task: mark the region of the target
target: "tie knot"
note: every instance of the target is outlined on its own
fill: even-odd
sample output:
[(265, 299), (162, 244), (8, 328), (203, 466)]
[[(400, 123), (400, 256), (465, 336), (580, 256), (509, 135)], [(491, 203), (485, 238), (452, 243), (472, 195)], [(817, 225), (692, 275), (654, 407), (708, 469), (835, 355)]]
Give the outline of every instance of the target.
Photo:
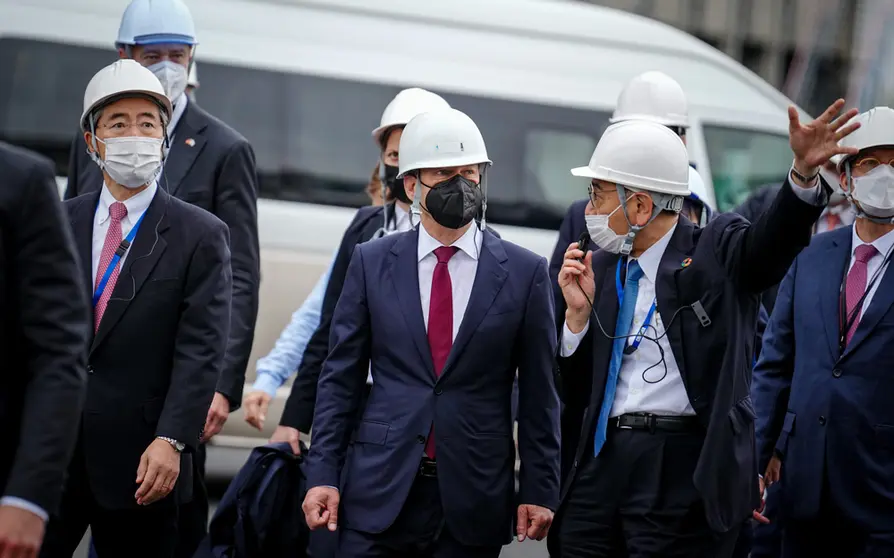
[(862, 244), (856, 248), (855, 253), (856, 260), (861, 262), (865, 264), (873, 257), (878, 253), (877, 249), (871, 244)]
[(457, 252), (459, 248), (452, 246), (442, 246), (434, 250), (434, 253), (439, 263), (446, 264)]
[(114, 202), (109, 209), (110, 218), (114, 221), (119, 222), (127, 215), (127, 208), (123, 203), (119, 202)]
[(644, 273), (641, 267), (636, 260), (631, 260), (628, 265), (627, 272), (627, 281), (636, 283), (643, 277)]

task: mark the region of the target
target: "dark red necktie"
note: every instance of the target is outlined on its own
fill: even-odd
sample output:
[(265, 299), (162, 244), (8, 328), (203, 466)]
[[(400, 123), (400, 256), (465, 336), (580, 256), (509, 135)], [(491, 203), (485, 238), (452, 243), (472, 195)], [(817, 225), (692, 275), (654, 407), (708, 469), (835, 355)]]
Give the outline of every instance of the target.
[[(845, 325), (852, 320), (851, 325), (846, 334), (846, 344), (849, 344), (861, 320), (863, 297), (867, 287), (868, 271), (868, 261), (879, 252), (872, 244), (862, 244), (855, 249), (855, 261), (848, 274), (846, 282), (846, 315), (844, 321)], [(858, 302), (862, 305), (857, 307)]]
[[(434, 251), (437, 261), (434, 271), (432, 281), (427, 334), (436, 377), (440, 377), (449, 355), (453, 341), (453, 315), (452, 284), (447, 263), (457, 253), (458, 248), (441, 246)], [(425, 454), (431, 459), (435, 459), (434, 423), (432, 425), (425, 447)]]

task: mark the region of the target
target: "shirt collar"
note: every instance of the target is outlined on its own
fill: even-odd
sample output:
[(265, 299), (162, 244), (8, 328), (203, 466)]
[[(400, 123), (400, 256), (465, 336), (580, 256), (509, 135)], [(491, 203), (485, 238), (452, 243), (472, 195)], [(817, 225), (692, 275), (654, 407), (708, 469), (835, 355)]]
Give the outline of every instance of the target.
[(395, 202), (393, 206), (394, 216), (394, 230), (402, 232), (408, 231), (413, 228), (411, 227), (409, 212), (402, 208)]
[[(135, 222), (148, 208), (157, 190), (157, 182), (153, 180), (149, 187), (128, 199), (123, 202), (127, 210), (127, 216), (124, 218)], [(111, 205), (117, 201), (110, 192), (105, 184), (103, 184), (98, 207), (96, 213), (96, 224), (104, 224), (110, 217), (109, 209)]]
[[(882, 256), (888, 254), (894, 244), (894, 231), (890, 231), (869, 244), (873, 245)], [(866, 243), (860, 239), (857, 233), (855, 224), (852, 228), (852, 238), (851, 255), (853, 258), (857, 247)]]
[(677, 224), (676, 222), (666, 234), (641, 254), (636, 260), (643, 271), (645, 277), (647, 277), (651, 283), (656, 284), (658, 268), (663, 255), (676, 228)]
[[(465, 232), (453, 245), (474, 260), (478, 261), (482, 242), (482, 236), (475, 223), (472, 223)], [(417, 261), (420, 261), (443, 245), (437, 240), (430, 235), (421, 223), (418, 229)]]

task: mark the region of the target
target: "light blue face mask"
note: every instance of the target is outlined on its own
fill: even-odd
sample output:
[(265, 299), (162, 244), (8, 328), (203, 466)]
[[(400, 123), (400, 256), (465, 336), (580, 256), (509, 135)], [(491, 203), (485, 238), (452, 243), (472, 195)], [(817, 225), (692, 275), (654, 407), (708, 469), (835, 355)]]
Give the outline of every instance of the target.
[(163, 86), (165, 93), (173, 103), (185, 92), (188, 81), (188, 71), (186, 67), (171, 61), (163, 61), (147, 67), (156, 76)]

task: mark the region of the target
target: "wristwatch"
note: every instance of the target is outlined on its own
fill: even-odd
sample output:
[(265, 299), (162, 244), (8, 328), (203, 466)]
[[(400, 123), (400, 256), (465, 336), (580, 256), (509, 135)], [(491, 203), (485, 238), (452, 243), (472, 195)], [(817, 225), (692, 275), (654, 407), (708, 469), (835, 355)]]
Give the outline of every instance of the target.
[(179, 454), (185, 449), (185, 444), (174, 439), (169, 437), (159, 436), (157, 438), (165, 441), (172, 445)]

